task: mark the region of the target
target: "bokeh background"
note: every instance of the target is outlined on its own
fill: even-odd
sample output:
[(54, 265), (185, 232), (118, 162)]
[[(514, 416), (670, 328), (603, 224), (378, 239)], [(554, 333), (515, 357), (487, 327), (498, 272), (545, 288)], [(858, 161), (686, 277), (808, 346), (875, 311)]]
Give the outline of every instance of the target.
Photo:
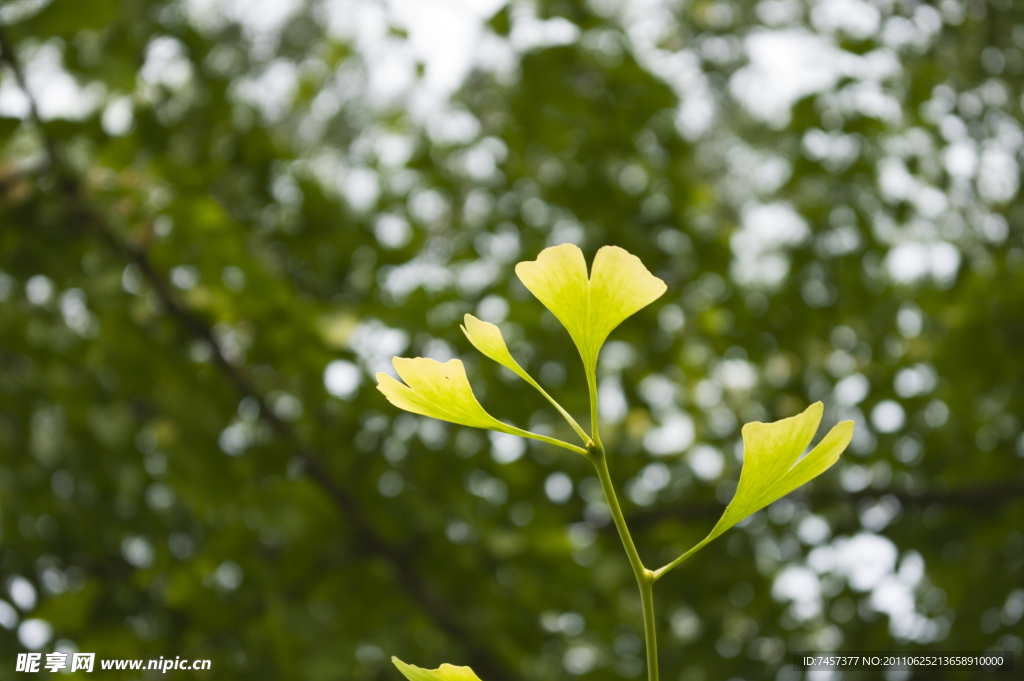
[[(704, 536), (736, 488), (742, 422), (783, 418), (823, 399), (826, 421), (857, 420), (852, 448), (832, 471), (722, 537), (656, 587), (663, 679), (801, 679), (787, 663), (791, 650), (1009, 650), (1021, 655), (1024, 606), (1024, 207), (1020, 199), (1024, 2), (969, 0), (552, 1), (448, 0), (15, 0), (0, 7), (0, 680), (13, 678), (18, 651), (89, 650), (102, 658), (209, 657), (214, 679), (398, 680), (390, 654), (423, 666), (470, 663), (485, 681), (641, 678), (637, 590), (588, 463), (566, 452), (397, 412), (373, 387), (393, 355), (463, 358), (482, 403), (500, 419), (571, 439), (572, 434), (537, 393), (474, 352), (457, 327), (464, 312), (501, 324), (515, 357), (585, 423), (587, 404), (581, 365), (567, 334), (515, 278), (513, 266), (551, 244), (622, 245), (668, 283), (668, 294), (617, 329), (601, 358), (602, 430), (634, 535), (647, 565), (663, 564)], [(889, 674), (887, 680), (969, 678), (972, 674)]]

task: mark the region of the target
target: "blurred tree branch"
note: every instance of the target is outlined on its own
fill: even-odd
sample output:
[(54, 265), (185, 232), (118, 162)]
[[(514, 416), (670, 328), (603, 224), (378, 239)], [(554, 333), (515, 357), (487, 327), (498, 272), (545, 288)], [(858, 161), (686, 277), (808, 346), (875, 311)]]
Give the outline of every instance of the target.
[[(56, 157), (56, 143), (54, 138), (46, 133), (34, 98), (28, 88), (27, 81), (19, 60), (5, 32), (0, 26), (0, 63), (6, 63), (11, 70), (18, 86), (24, 94), (28, 105), (28, 118), (41, 133), (46, 151), (42, 165), (36, 172), (44, 172), (52, 166)], [(7, 177), (0, 184), (0, 194), (6, 191)]]
[[(135, 264), (163, 307), (192, 337), (210, 345), (214, 364), (240, 395), (257, 400), (260, 415), (278, 438), (291, 446), (302, 463), (304, 471), (327, 495), (351, 527), (360, 549), (383, 559), (391, 565), (397, 582), (437, 625), (467, 650), (470, 664), (486, 678), (496, 681), (504, 681), (515, 677), (498, 655), (482, 642), (472, 629), (463, 624), (437, 590), (418, 571), (409, 552), (385, 538), (375, 527), (353, 494), (333, 478), (326, 465), (322, 453), (306, 444), (289, 424), (277, 416), (256, 389), (244, 368), (229, 361), (209, 323), (177, 299), (166, 279), (152, 264), (145, 249), (122, 239), (99, 211), (91, 205), (78, 178), (57, 166), (57, 140), (48, 133), (38, 113), (38, 108), (27, 86), (19, 60), (5, 33), (0, 28), (0, 60), (9, 66), (29, 103), (28, 118), (41, 133), (46, 151), (45, 163), (30, 174), (57, 173), (57, 187), (62, 199), (62, 210), (71, 218), (67, 223), (90, 232), (125, 260)], [(0, 194), (26, 177), (27, 173), (15, 173), (0, 181)]]
[(289, 424), (278, 417), (255, 388), (244, 370), (227, 359), (210, 325), (176, 299), (166, 281), (151, 263), (145, 250), (123, 242), (104, 224), (97, 214), (84, 216), (96, 234), (112, 248), (137, 265), (143, 276), (169, 314), (178, 320), (192, 336), (209, 344), (215, 364), (241, 396), (254, 398), (259, 406), (259, 413), (279, 438), (293, 447), (307, 475), (322, 488), (349, 523), (362, 549), (385, 559), (393, 568), (400, 584), (445, 632), (469, 648), (472, 664), (486, 670), (490, 678), (503, 679), (510, 678), (494, 655), (483, 647), (469, 629), (458, 620), (436, 590), (419, 573), (407, 552), (389, 541), (378, 532), (352, 493), (334, 479), (324, 463), (322, 454), (304, 443)]

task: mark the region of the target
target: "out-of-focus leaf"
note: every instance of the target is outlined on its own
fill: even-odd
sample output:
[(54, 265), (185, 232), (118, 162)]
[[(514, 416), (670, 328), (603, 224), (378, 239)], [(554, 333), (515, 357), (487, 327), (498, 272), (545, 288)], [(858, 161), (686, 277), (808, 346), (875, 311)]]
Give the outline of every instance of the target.
[(46, 600), (32, 615), (44, 620), (66, 632), (82, 632), (86, 629), (95, 603), (101, 592), (99, 584), (94, 581), (90, 581), (79, 591), (63, 593)]
[(487, 24), (489, 28), (499, 35), (504, 36), (508, 36), (511, 31), (511, 8), (510, 4), (506, 4), (488, 20)]
[(42, 36), (72, 37), (79, 31), (85, 29), (98, 30), (107, 26), (117, 18), (118, 10), (118, 0), (95, 0), (89, 3), (87, 12), (83, 12), (81, 4), (72, 0), (55, 0), (51, 5), (24, 24), (23, 28), (38, 32)]

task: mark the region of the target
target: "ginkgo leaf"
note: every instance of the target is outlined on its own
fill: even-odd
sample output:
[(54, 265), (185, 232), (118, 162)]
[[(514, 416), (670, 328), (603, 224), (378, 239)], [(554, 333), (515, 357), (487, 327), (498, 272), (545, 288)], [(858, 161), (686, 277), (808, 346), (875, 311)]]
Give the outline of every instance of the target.
[(377, 373), (378, 388), (392, 404), (404, 410), (458, 424), (480, 428), (502, 430), (508, 427), (486, 412), (473, 394), (463, 363), (458, 358), (442, 363), (429, 358), (407, 358), (395, 357), (392, 363), (405, 385), (385, 373)]
[(593, 378), (600, 349), (610, 333), (627, 318), (660, 297), (667, 289), (664, 282), (650, 273), (637, 257), (618, 247), (606, 245), (597, 252), (589, 278), (583, 252), (572, 243), (543, 249), (535, 261), (518, 262), (515, 270), (522, 282), (560, 321), (570, 333), (582, 357), (589, 378)]
[(393, 364), (403, 383), (382, 372), (377, 374), (378, 388), (393, 405), (407, 411), (461, 425), (499, 431), (546, 442), (584, 454), (586, 450), (553, 438), (523, 430), (501, 422), (486, 412), (473, 393), (462, 362), (456, 358), (444, 363), (428, 358), (406, 358), (394, 357)]
[(470, 314), (465, 314), (464, 324), (461, 328), (468, 339), (481, 353), (515, 373), (536, 389), (554, 406), (586, 443), (590, 441), (589, 437), (572, 417), (517, 363), (510, 353), (499, 328), (495, 325), (478, 319)]
[(407, 664), (393, 656), (391, 661), (409, 681), (481, 681), (470, 667), (445, 664), (434, 670), (425, 669)]
[(826, 471), (836, 462), (851, 440), (854, 426), (853, 420), (840, 422), (805, 456), (801, 457), (818, 429), (823, 413), (823, 404), (817, 401), (799, 415), (771, 423), (751, 422), (743, 427), (744, 458), (739, 482), (734, 497), (717, 523), (705, 539), (671, 563), (655, 572), (656, 578), (682, 562), (708, 543), (741, 521)]
[(461, 328), (467, 338), (481, 353), (512, 371), (528, 382), (534, 384), (533, 380), (511, 355), (499, 328), (494, 324), (480, 320), (469, 313), (464, 316), (464, 324)]

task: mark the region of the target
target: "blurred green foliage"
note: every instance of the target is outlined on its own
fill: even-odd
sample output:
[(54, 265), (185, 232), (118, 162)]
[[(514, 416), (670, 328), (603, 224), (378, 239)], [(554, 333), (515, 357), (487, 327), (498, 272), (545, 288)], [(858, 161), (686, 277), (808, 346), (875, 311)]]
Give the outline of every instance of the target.
[[(656, 585), (663, 675), (674, 680), (793, 678), (788, 652), (806, 649), (1022, 649), (1024, 538), (1024, 212), (1019, 201), (1024, 10), (1017, 2), (855, 2), (839, 13), (834, 2), (515, 2), (495, 15), (478, 41), (494, 58), (470, 73), (449, 104), (373, 95), (388, 83), (374, 61), (411, 43), (416, 32), (377, 2), (298, 2), (273, 25), (259, 20), (272, 4), (57, 0), (0, 4), (0, 610), (0, 679), (16, 678), (14, 656), (50, 627), (43, 646), (96, 652), (101, 658), (178, 656), (214, 660), (209, 678), (396, 679), (391, 653), (425, 667), (470, 664), (483, 680), (635, 677), (642, 671), (636, 586), (585, 460), (542, 444), (487, 437), (392, 410), (369, 378), (395, 355), (463, 356), (484, 408), (518, 426), (572, 437), (551, 408), (536, 409), (531, 388), (473, 353), (458, 327), (465, 312), (501, 324), (513, 355), (579, 420), (587, 414), (585, 379), (569, 337), (516, 280), (511, 265), (554, 243), (577, 241), (589, 257), (605, 243), (625, 247), (668, 284), (669, 293), (613, 334), (598, 369), (608, 410), (602, 432), (640, 552), (650, 565), (667, 561), (704, 537), (735, 489), (740, 424), (791, 416), (821, 398), (827, 424), (853, 417), (861, 434), (836, 469), (750, 520)], [(381, 53), (363, 39), (379, 18)], [(24, 79), (37, 100), (34, 114), (19, 90)]]

